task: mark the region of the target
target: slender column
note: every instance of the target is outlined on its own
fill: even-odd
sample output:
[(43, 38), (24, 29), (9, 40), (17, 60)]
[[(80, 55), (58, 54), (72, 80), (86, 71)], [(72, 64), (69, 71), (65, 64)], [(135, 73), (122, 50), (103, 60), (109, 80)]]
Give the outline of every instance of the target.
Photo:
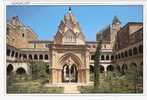
[(69, 65), (69, 82), (71, 82), (71, 65)]
[(63, 80), (65, 80), (66, 76), (66, 67), (64, 67), (63, 72)]
[(105, 74), (103, 75), (107, 76), (107, 65), (104, 65), (104, 72)]
[(85, 74), (86, 78), (86, 82), (87, 84), (90, 80), (90, 74), (89, 69), (85, 69), (86, 73), (85, 72), (86, 76)]

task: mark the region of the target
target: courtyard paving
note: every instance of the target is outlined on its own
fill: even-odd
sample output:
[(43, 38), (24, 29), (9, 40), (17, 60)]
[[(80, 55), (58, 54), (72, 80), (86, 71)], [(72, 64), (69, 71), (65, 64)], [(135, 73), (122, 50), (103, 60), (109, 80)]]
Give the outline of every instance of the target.
[(76, 94), (80, 93), (76, 84), (66, 84), (64, 87), (64, 93), (67, 94)]
[(86, 84), (78, 83), (60, 83), (56, 84), (46, 84), (45, 87), (64, 87), (64, 94), (78, 94), (81, 92), (78, 90), (78, 86), (83, 86), (92, 85), (93, 83)]

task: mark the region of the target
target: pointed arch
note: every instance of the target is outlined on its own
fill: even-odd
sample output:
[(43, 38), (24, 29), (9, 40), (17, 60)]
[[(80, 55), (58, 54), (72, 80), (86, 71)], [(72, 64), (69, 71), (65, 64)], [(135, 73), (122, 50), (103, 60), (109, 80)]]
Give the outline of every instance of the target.
[(60, 57), (57, 63), (58, 66), (62, 66), (66, 63), (64, 62), (69, 59), (70, 57), (72, 61), (73, 60), (75, 63), (76, 65), (77, 63), (77, 67), (83, 66), (82, 65), (82, 63), (80, 58), (73, 53), (72, 52), (68, 52), (66, 53), (62, 56)]
[(107, 71), (113, 71), (114, 70), (114, 66), (112, 65), (108, 65), (107, 67)]
[(106, 60), (109, 60), (109, 55), (106, 55)]
[(14, 68), (12, 64), (9, 64), (7, 67), (7, 75), (11, 75), (9, 74), (12, 73)]
[(101, 60), (105, 60), (104, 55), (101, 55)]
[(26, 70), (23, 68), (21, 67), (16, 70), (16, 74), (21, 75), (26, 74)]

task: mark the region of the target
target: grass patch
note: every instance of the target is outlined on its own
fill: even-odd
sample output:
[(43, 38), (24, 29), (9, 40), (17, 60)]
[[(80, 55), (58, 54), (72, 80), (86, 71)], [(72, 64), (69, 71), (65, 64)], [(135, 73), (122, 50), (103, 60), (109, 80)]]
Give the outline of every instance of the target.
[(94, 85), (90, 86), (79, 86), (78, 88), (81, 93), (143, 93), (143, 89), (142, 86), (137, 86), (140, 88), (136, 89), (139, 91), (134, 91), (134, 86), (127, 80), (125, 76), (117, 76), (115, 77), (110, 75), (114, 75), (110, 73), (107, 73), (107, 76), (104, 76), (104, 74), (100, 74), (100, 84), (98, 89), (97, 90), (92, 86)]
[(61, 87), (44, 87), (40, 82), (36, 81), (29, 81), (25, 82), (21, 82), (13, 83), (9, 86), (7, 86), (7, 93), (63, 93), (63, 88)]
[(44, 80), (38, 79), (40, 80), (31, 80), (31, 78), (24, 76), (26, 77), (22, 77), (18, 76), (12, 79), (8, 78), (10, 79), (7, 79), (7, 93), (13, 94), (17, 93), (21, 93), (19, 94), (24, 93), (28, 94), (35, 93), (63, 93), (63, 89), (64, 91), (63, 87), (44, 87)]

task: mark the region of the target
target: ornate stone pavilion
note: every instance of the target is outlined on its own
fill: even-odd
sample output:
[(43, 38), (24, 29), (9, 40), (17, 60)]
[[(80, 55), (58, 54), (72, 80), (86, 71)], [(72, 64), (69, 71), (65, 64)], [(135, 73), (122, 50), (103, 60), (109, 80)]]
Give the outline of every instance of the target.
[(76, 20), (71, 11), (71, 9), (69, 9), (68, 13), (65, 15), (63, 20), (61, 20), (58, 31), (57, 32), (54, 38), (53, 44), (50, 45), (50, 54), (51, 60), (50, 58), (52, 69), (52, 82), (58, 83), (63, 82), (69, 81), (74, 82), (87, 82), (89, 75), (88, 77), (89, 67), (89, 51), (87, 47), (85, 42), (85, 38), (80, 28), (79, 24)]
[[(90, 75), (93, 71), (94, 63), (93, 59), (97, 43), (96, 41), (86, 41), (83, 33), (78, 22), (72, 12), (70, 6), (68, 12), (64, 16), (59, 25), (57, 32), (54, 37), (53, 41), (38, 40), (36, 33), (33, 32), (31, 28), (22, 24), (17, 16), (11, 18), (13, 19), (7, 21), (7, 60), (6, 58), (7, 64), (7, 73), (12, 71), (16, 73), (20, 72), (30, 74), (29, 65), (29, 61), (42, 61), (47, 62), (50, 67), (50, 74), (51, 80), (50, 82), (54, 84), (57, 83), (71, 82), (87, 84), (90, 80)], [(99, 40), (100, 33), (103, 37), (103, 41), (101, 51), (100, 64), (101, 64), (100, 68), (100, 72), (103, 73), (107, 71), (113, 71), (115, 68), (125, 70), (130, 64), (134, 64), (136, 66), (143, 66), (143, 27), (142, 23), (138, 22), (130, 22), (121, 28), (121, 24), (117, 17), (114, 17), (112, 24), (107, 27), (103, 30), (97, 33), (97, 40)]]

